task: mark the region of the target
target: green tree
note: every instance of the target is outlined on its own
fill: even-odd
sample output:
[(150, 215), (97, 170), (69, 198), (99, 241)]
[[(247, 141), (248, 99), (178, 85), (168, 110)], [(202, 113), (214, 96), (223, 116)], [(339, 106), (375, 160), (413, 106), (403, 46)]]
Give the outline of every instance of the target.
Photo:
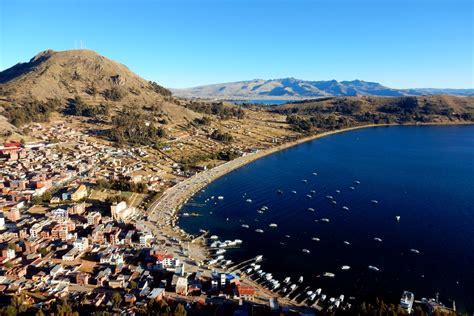
[(114, 292), (112, 295), (112, 304), (114, 308), (119, 308), (122, 302), (122, 297), (120, 293), (118, 292)]

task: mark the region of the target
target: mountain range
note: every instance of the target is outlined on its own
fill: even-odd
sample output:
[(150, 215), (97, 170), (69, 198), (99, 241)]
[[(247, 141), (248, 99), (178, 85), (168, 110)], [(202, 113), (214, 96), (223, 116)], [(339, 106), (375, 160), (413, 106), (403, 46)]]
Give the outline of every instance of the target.
[(264, 80), (263, 79), (206, 85), (183, 89), (172, 89), (173, 94), (180, 97), (223, 99), (300, 99), (334, 96), (414, 96), (444, 94), (460, 96), (474, 96), (474, 89), (434, 89), (430, 88), (422, 89), (395, 89), (387, 87), (375, 82), (368, 82), (360, 80), (346, 81), (338, 81), (334, 80), (322, 81), (309, 81), (292, 78)]

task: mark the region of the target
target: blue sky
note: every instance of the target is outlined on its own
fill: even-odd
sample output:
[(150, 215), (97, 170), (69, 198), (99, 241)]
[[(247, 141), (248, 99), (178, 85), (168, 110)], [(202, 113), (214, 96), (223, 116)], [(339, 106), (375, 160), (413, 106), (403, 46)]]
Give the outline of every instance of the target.
[(447, 88), (473, 88), (473, 43), (474, 39), (473, 2), (469, 0), (254, 0), (176, 0), (162, 1), (140, 0), (55, 0), (0, 0), (0, 69), (5, 69), (20, 61), (26, 61), (40, 51), (50, 48), (56, 50), (74, 49), (75, 40), (83, 40), (85, 46), (126, 65), (144, 78), (156, 81), (168, 87), (186, 87), (205, 84), (262, 78), (266, 79), (288, 77), (312, 80), (346, 80), (359, 79), (378, 82), (394, 88), (424, 87)]

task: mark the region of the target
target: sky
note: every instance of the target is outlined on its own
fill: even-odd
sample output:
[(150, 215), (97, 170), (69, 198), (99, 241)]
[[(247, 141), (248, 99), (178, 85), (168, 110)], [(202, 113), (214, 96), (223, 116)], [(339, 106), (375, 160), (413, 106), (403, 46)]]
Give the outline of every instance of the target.
[(473, 51), (474, 34), (473, 1), (469, 0), (218, 0), (112, 0), (0, 0), (0, 69), (4, 70), (19, 62), (27, 61), (39, 52), (47, 49), (60, 50), (74, 49), (77, 41), (82, 40), (83, 46), (126, 65), (133, 71), (148, 80), (153, 80), (167, 87), (181, 88), (207, 84), (256, 79), (270, 79), (290, 77), (307, 80), (349, 80), (358, 79), (378, 82), (393, 88), (474, 88)]

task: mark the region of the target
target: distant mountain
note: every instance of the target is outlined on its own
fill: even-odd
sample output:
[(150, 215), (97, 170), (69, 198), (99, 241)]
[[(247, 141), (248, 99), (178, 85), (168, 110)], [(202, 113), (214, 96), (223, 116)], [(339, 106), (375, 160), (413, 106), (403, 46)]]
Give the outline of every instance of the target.
[(177, 96), (184, 97), (226, 99), (300, 99), (333, 96), (395, 96), (447, 94), (462, 96), (474, 96), (474, 89), (393, 89), (374, 82), (368, 82), (360, 80), (344, 81), (339, 82), (335, 80), (323, 81), (308, 81), (291, 78), (266, 80), (258, 79), (254, 80), (207, 85), (184, 89), (173, 89), (172, 92)]

